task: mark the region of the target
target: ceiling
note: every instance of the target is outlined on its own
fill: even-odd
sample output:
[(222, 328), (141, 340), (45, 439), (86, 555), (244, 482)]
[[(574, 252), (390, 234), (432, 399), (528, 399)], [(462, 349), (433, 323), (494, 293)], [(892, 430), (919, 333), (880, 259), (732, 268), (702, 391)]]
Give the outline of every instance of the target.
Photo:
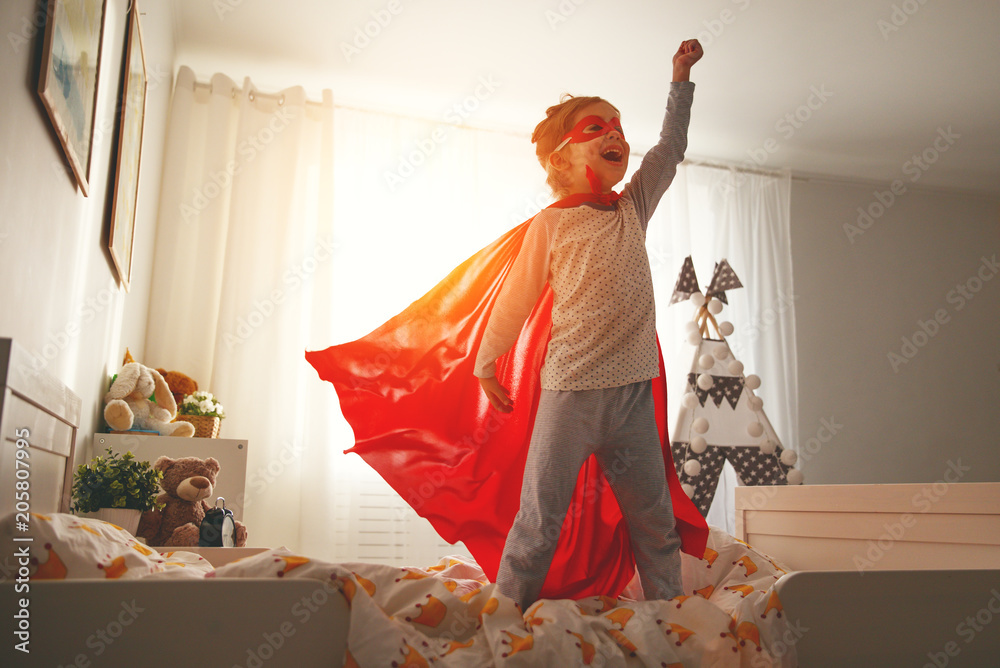
[(886, 186), (895, 179), (927, 187), (1000, 195), (1000, 4), (995, 0), (841, 0), (834, 2), (783, 0), (707, 0), (696, 3), (677, 0), (507, 0), (503, 3), (466, 0), (174, 0), (173, 13), (176, 65), (187, 64), (203, 79), (221, 71), (239, 81), (247, 75), (263, 90), (302, 84), (313, 96), (330, 87), (338, 104), (384, 110), (446, 121), (457, 103), (466, 125), (528, 133), (563, 92), (605, 96), (621, 110), (625, 128), (635, 149), (643, 150), (655, 142), (671, 72), (671, 58), (682, 39), (700, 37), (706, 53), (691, 75), (698, 85), (689, 136), (688, 158), (770, 169), (790, 169), (797, 175), (868, 181)]

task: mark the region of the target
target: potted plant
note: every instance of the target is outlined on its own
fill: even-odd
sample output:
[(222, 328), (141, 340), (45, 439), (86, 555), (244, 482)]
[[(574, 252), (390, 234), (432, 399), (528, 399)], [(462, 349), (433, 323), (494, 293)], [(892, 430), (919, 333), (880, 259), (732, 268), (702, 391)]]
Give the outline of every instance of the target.
[(159, 484), (163, 473), (154, 469), (148, 461), (137, 461), (130, 451), (121, 456), (108, 447), (106, 456), (97, 456), (88, 464), (80, 465), (75, 472), (72, 494), (73, 498), (72, 512), (110, 522), (127, 530), (135, 535), (142, 512), (160, 507), (155, 500), (160, 491)]
[(195, 427), (195, 437), (210, 438), (217, 438), (220, 430), (221, 421), (225, 416), (224, 408), (214, 396), (213, 394), (205, 391), (197, 391), (185, 396), (178, 406), (176, 420), (191, 422)]

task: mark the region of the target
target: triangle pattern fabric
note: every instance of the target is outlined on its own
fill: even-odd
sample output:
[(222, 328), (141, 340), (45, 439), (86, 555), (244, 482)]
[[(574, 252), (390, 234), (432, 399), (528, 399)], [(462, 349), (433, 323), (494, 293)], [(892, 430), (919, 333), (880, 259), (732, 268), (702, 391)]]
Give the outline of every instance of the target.
[(724, 303), (729, 304), (724, 291), (743, 287), (740, 281), (726, 259), (722, 259), (721, 262), (716, 263), (711, 281), (707, 289), (706, 296), (714, 296)]
[(677, 303), (689, 299), (692, 294), (700, 291), (695, 273), (693, 262), (690, 255), (685, 258), (671, 298), (670, 304)]
[(710, 390), (702, 390), (697, 384), (697, 377), (699, 374), (693, 372), (688, 375), (688, 389), (696, 395), (701, 406), (704, 407), (710, 395)]

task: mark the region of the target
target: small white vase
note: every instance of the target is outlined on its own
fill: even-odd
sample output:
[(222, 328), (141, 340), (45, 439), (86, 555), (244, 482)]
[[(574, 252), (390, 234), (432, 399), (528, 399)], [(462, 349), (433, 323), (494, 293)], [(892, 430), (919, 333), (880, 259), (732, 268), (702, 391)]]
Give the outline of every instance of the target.
[(83, 516), (108, 522), (122, 528), (134, 536), (137, 531), (142, 511), (133, 509), (111, 508), (102, 508), (94, 512), (84, 514)]

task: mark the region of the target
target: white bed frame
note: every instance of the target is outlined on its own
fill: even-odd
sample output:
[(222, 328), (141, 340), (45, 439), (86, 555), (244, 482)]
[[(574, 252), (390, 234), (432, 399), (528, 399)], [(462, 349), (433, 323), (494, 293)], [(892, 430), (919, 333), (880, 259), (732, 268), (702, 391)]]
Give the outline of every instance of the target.
[(1000, 483), (938, 483), (923, 484), (738, 487), (736, 494), (736, 536), (795, 570), (781, 579), (775, 587), (794, 631), (792, 639), (801, 666), (943, 667), (1000, 665)]
[[(16, 638), (8, 631), (0, 655), (0, 664), (7, 666), (291, 666), (304, 668), (342, 666), (346, 648), (349, 612), (343, 595), (314, 580), (241, 579), (208, 579), (204, 580), (54, 581), (30, 583), (30, 655), (15, 650)], [(0, 586), (0, 605), (9, 626), (15, 603), (12, 583)]]

